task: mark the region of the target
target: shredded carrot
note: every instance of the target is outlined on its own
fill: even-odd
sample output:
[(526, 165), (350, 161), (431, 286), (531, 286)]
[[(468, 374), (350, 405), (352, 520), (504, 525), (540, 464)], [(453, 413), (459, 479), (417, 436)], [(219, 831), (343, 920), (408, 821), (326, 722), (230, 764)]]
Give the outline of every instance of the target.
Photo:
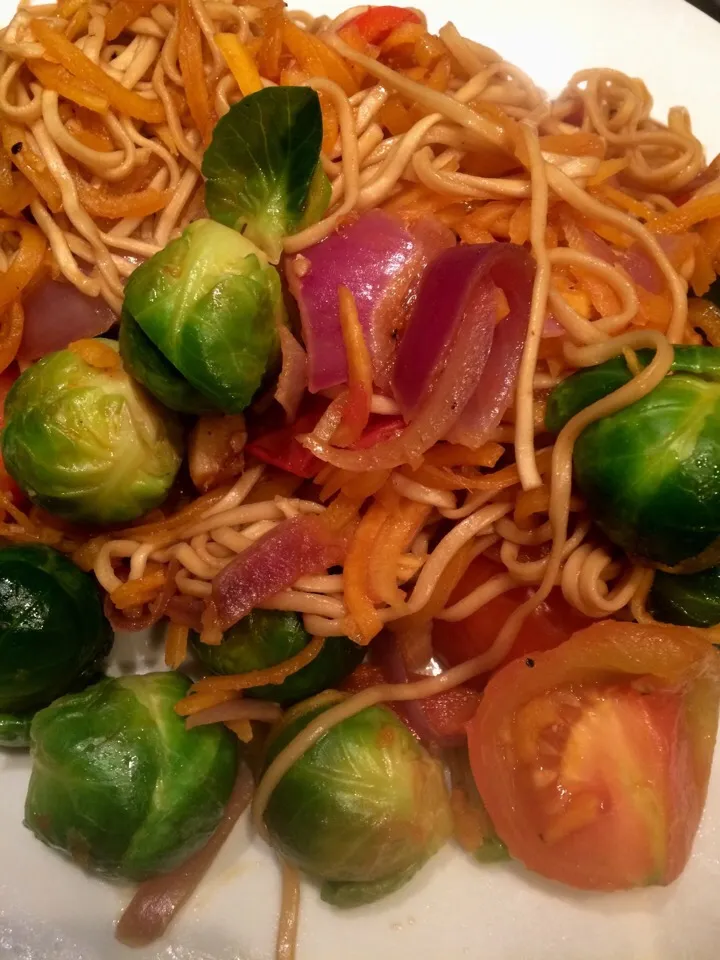
[(37, 154), (31, 145), (28, 136), (28, 132), (25, 128), (11, 122), (7, 122), (0, 118), (0, 133), (5, 152), (12, 155), (12, 162), (19, 169), (35, 188), (46, 203), (51, 212), (58, 213), (62, 208), (62, 198), (59, 187), (51, 175), (43, 158)]
[(192, 716), (197, 713), (229, 701), (237, 699), (237, 695), (235, 691), (218, 691), (202, 694), (193, 694), (186, 697), (181, 700), (175, 705), (174, 709), (177, 714), (184, 717)]
[(375, 542), (388, 516), (388, 510), (382, 503), (374, 502), (361, 520), (347, 554), (344, 566), (344, 597), (348, 613), (347, 622), (348, 635), (357, 643), (365, 645), (382, 630), (383, 623), (369, 595), (368, 557), (371, 556)]
[(283, 37), (282, 31), (284, 20), (282, 2), (278, 2), (265, 11), (259, 21), (260, 33), (262, 39), (257, 58), (257, 65), (261, 75), (273, 81), (278, 81), (280, 76), (280, 59), (282, 51)]
[(696, 224), (720, 216), (720, 194), (710, 194), (705, 196), (697, 197), (689, 200), (675, 210), (666, 213), (649, 221), (647, 226), (654, 234), (666, 234), (683, 233)]
[(24, 325), (24, 313), (20, 300), (13, 300), (0, 317), (0, 373), (4, 372), (15, 358), (20, 347)]
[(128, 581), (122, 584), (111, 593), (111, 600), (116, 607), (121, 610), (146, 604), (155, 597), (165, 584), (166, 580), (166, 568), (159, 566), (137, 579)]
[(348, 386), (340, 423), (333, 436), (332, 442), (339, 446), (349, 446), (359, 439), (368, 423), (372, 393), (372, 362), (359, 319), (355, 300), (350, 290), (346, 287), (341, 285), (338, 290), (340, 323), (344, 342), (348, 371)]
[(111, 219), (121, 219), (127, 217), (136, 217), (141, 218), (165, 209), (172, 196), (171, 190), (160, 190), (150, 187), (134, 193), (112, 193), (105, 181), (101, 186), (91, 186), (77, 174), (74, 179), (80, 201), (87, 212), (96, 217)]
[(72, 15), (86, 3), (86, 0), (63, 0), (63, 2), (59, 3), (57, 12), (59, 17), (66, 19), (70, 19)]
[(101, 340), (90, 338), (83, 338), (70, 343), (68, 349), (80, 357), (89, 365), (101, 370), (118, 370), (121, 366), (121, 360), (117, 351)]
[(362, 501), (352, 500), (341, 493), (330, 505), (322, 516), (322, 520), (331, 530), (338, 531), (342, 530), (350, 523), (356, 520)]
[(114, 144), (106, 131), (98, 131), (94, 129), (90, 129), (79, 119), (73, 116), (67, 121), (66, 126), (69, 133), (77, 140), (85, 146), (93, 150), (100, 152), (111, 152), (114, 148)]
[(154, 5), (156, 0), (143, 0), (132, 2), (128, 0), (116, 0), (105, 17), (105, 33), (107, 41), (114, 41), (124, 29), (136, 19), (149, 13)]
[(639, 303), (639, 310), (633, 322), (635, 325), (642, 326), (648, 325), (661, 331), (665, 331), (669, 323), (673, 309), (669, 291), (661, 294), (654, 294), (636, 283), (636, 292)]
[(5, 310), (12, 302), (17, 300), (20, 294), (30, 282), (43, 263), (48, 243), (39, 228), (22, 219), (0, 218), (0, 233), (9, 232), (19, 233), (20, 244), (11, 263), (6, 271), (0, 274), (0, 310)]
[(323, 648), (325, 639), (321, 637), (314, 637), (299, 653), (285, 661), (270, 667), (236, 675), (206, 677), (196, 682), (191, 689), (191, 698), (196, 694), (215, 693), (219, 691), (239, 691), (269, 684), (280, 684), (288, 677), (296, 673), (316, 658)]
[(530, 233), (530, 215), (531, 209), (529, 201), (523, 199), (509, 219), (509, 238), (511, 242), (521, 246), (528, 242)]
[[(30, 23), (31, 31), (37, 41), (43, 45), (47, 54), (54, 58), (74, 76), (79, 80), (89, 82), (105, 95), (110, 104), (122, 112), (138, 119), (153, 123), (161, 123), (166, 117), (161, 101), (146, 99), (139, 94), (124, 87), (90, 59), (62, 33), (41, 18), (33, 18)], [(199, 86), (195, 77), (194, 86)]]
[(597, 220), (588, 220), (588, 226), (602, 238), (606, 240), (613, 245), (621, 249), (626, 249), (634, 242), (634, 238), (613, 226), (607, 223)]
[(17, 217), (21, 212), (36, 196), (36, 191), (20, 171), (13, 171), (10, 159), (0, 145), (0, 211), (8, 216)]
[(263, 89), (262, 81), (256, 65), (248, 51), (235, 34), (216, 33), (215, 40), (226, 62), (234, 77), (243, 96), (247, 96)]
[(589, 177), (587, 182), (589, 186), (596, 186), (611, 178), (626, 168), (629, 162), (626, 157), (622, 157), (602, 161), (598, 169), (595, 174)]
[(444, 443), (438, 443), (424, 455), (424, 462), (429, 465), (440, 467), (445, 466), (457, 467), (462, 466), (473, 466), (490, 468), (494, 467), (505, 451), (503, 445), (490, 441), (475, 450), (460, 444)]
[(355, 77), (341, 57), (318, 37), (313, 34), (301, 29), (286, 17), (282, 22), (282, 39), (284, 44), (296, 59), (302, 68), (312, 76), (325, 77), (338, 84), (348, 96), (358, 93), (359, 87)]
[(544, 485), (533, 489), (519, 492), (516, 501), (513, 516), (514, 521), (520, 529), (529, 529), (533, 526), (531, 519), (535, 514), (547, 512), (550, 497), (548, 488)]
[(165, 643), (165, 664), (171, 669), (176, 669), (180, 667), (187, 657), (187, 652), (189, 632), (189, 627), (172, 622), (167, 627)]
[(393, 607), (405, 602), (405, 594), (397, 585), (397, 569), (400, 558), (410, 545), (427, 518), (431, 509), (428, 505), (406, 500), (395, 510), (391, 511), (381, 529), (367, 563), (370, 589), (373, 597)]
[(707, 299), (690, 298), (688, 302), (688, 325), (693, 328), (699, 328), (706, 339), (712, 346), (720, 346), (720, 308)]
[(691, 276), (690, 282), (693, 292), (700, 297), (704, 295), (709, 289), (715, 278), (716, 273), (713, 265), (713, 261), (708, 248), (701, 236), (697, 234), (693, 234), (695, 241), (695, 259), (693, 272)]
[(389, 478), (391, 470), (370, 471), (360, 474), (335, 468), (330, 469), (319, 494), (320, 501), (325, 502), (341, 490), (347, 498), (354, 502), (363, 502), (366, 498), (375, 494), (382, 488)]
[(225, 721), (224, 725), (236, 735), (238, 739), (245, 743), (249, 743), (253, 738), (252, 726), (249, 720), (243, 720)]
[(590, 156), (603, 159), (605, 155), (606, 145), (604, 138), (596, 134), (581, 131), (577, 133), (544, 135), (538, 139), (541, 151), (569, 156)]
[(399, 96), (394, 95), (389, 98), (378, 112), (377, 119), (381, 126), (385, 127), (392, 136), (398, 136), (407, 132), (413, 126), (413, 119), (408, 108), (405, 105)]
[(65, 30), (65, 35), (71, 42), (75, 42), (76, 39), (86, 31), (90, 21), (90, 12), (88, 3), (83, 3), (73, 14), (69, 21)]
[(178, 62), (183, 80), (185, 93), (190, 114), (196, 127), (200, 132), (205, 144), (209, 143), (214, 123), (211, 111), (210, 99), (203, 65), (202, 34), (194, 13), (190, 0), (178, 0)]
[(717, 267), (720, 260), (720, 217), (700, 223), (696, 231), (703, 241), (707, 249), (714, 267)]
[(463, 545), (446, 566), (439, 578), (429, 600), (423, 608), (417, 612), (394, 621), (391, 625), (393, 632), (404, 633), (410, 633), (427, 623), (445, 608), (454, 590), (472, 561), (474, 554), (474, 545), (472, 541)]
[(652, 219), (653, 215), (652, 209), (646, 204), (630, 196), (623, 191), (611, 186), (607, 184), (602, 184), (598, 186), (591, 188), (589, 192), (593, 196), (631, 214), (639, 219), (648, 220)]
[[(498, 492), (515, 485), (519, 482), (519, 475), (515, 463), (492, 473), (471, 475), (458, 473), (448, 469), (423, 465), (416, 472), (407, 474), (420, 482), (439, 489), (456, 490), (494, 491)], [(543, 450), (538, 453), (537, 457), (538, 469), (542, 472), (550, 465), (550, 450)]]

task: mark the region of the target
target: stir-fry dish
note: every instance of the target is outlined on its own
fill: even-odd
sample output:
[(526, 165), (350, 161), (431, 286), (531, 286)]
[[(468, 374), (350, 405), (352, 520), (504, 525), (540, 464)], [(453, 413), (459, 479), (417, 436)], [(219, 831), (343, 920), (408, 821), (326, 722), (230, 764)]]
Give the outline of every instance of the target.
[[(257, 834), (275, 851), (284, 878), (276, 956), (294, 957), (302, 872), (336, 909), (374, 902), (409, 882), (441, 846), (454, 841), (485, 870), (507, 858), (572, 887), (605, 891), (673, 882), (685, 867), (702, 813), (715, 740), (720, 687), (720, 368), (720, 162), (707, 163), (682, 106), (659, 123), (644, 83), (605, 67), (576, 73), (557, 99), (549, 99), (520, 69), (448, 24), (434, 35), (418, 9), (356, 6), (335, 19), (285, 9), (281, 0), (64, 0), (20, 9), (0, 36), (0, 391), (3, 398), (0, 489), (0, 743), (32, 751), (24, 824), (40, 839), (87, 870), (140, 883), (116, 930), (120, 941), (135, 946), (163, 935), (248, 805)], [(168, 671), (119, 677), (106, 665), (114, 634), (153, 628)]]

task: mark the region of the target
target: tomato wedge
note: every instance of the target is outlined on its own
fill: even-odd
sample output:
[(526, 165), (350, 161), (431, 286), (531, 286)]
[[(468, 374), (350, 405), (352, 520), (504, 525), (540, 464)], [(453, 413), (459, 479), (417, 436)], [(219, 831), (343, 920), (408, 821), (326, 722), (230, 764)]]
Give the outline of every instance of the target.
[(716, 731), (720, 682), (720, 656), (701, 631), (683, 627), (603, 621), (579, 632), (556, 649), (507, 665), (490, 679), (476, 716), (468, 726), (471, 765), (479, 792), (500, 838), (514, 857), (545, 877), (584, 889), (612, 890), (675, 880), (687, 862), (705, 801)]
[[(433, 625), (433, 643), (436, 653), (450, 666), (464, 662), (484, 652), (491, 646), (500, 629), (510, 615), (531, 593), (531, 589), (521, 587), (498, 596), (466, 619), (455, 622), (435, 621)], [(527, 618), (504, 663), (528, 654), (553, 648), (565, 641), (576, 631), (590, 625), (592, 621), (578, 612), (567, 603), (559, 589), (554, 589), (548, 598)], [(469, 567), (450, 598), (450, 603), (455, 603), (492, 577), (505, 572), (504, 566), (480, 555)], [(487, 679), (480, 678), (472, 684), (483, 688)]]
[(348, 22), (343, 29), (349, 26), (354, 27), (366, 42), (372, 44), (378, 44), (383, 42), (393, 30), (405, 23), (421, 23), (420, 17), (411, 9), (394, 6), (386, 5), (371, 7)]

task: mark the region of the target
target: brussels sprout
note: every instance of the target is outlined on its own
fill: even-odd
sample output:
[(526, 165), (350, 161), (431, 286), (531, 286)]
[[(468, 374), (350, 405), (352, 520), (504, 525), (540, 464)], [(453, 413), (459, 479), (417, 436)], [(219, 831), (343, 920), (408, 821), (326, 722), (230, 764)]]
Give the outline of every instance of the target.
[(263, 253), (239, 233), (211, 220), (197, 220), (183, 234), (136, 269), (126, 284), (120, 347), (127, 366), (156, 397), (176, 409), (196, 413), (219, 411), (238, 414), (249, 404), (278, 353), (277, 325), (283, 315), (280, 278)]
[[(5, 428), (2, 435), (2, 456), (7, 470), (32, 501), (58, 516), (79, 523), (108, 524), (132, 520), (164, 501), (182, 461), (181, 430), (175, 415), (163, 410), (121, 369), (102, 369), (91, 365), (70, 348), (48, 355), (26, 370), (14, 384), (5, 401)], [(103, 343), (117, 351), (115, 342), (103, 339)]]
[(268, 254), (272, 262), (278, 262), (282, 251), (282, 239), (322, 218), (329, 204), (331, 192), (330, 183), (320, 163), (322, 136), (322, 116), (317, 92), (305, 87), (275, 87), (262, 90), (235, 103), (215, 127), (211, 143), (205, 152), (202, 168), (206, 181), (206, 205), (211, 218), (242, 232)]
[(694, 574), (670, 574), (657, 571), (648, 600), (648, 606), (653, 616), (661, 622), (705, 628), (720, 624), (720, 567), (714, 567)]
[(130, 375), (148, 390), (166, 407), (181, 413), (200, 414), (214, 412), (217, 408), (207, 400), (172, 365), (145, 334), (129, 313), (124, 311), (121, 318), (118, 343), (124, 365)]
[(238, 755), (232, 735), (222, 725), (209, 725), (188, 731), (173, 707), (187, 692), (191, 682), (178, 673), (158, 673), (104, 680), (84, 692), (64, 696), (36, 715), (30, 728), (34, 763), (25, 805), (25, 823), (40, 840), (70, 856), (82, 866), (108, 876), (138, 881), (172, 869), (205, 843), (220, 821), (234, 782)]
[(112, 631), (103, 613), (98, 590), (93, 579), (56, 551), (44, 545), (24, 545), (0, 549), (0, 746), (26, 746), (29, 722), (35, 709), (46, 705), (59, 695), (86, 685), (95, 678), (98, 663), (109, 653), (112, 642)]
[[(719, 558), (720, 516), (720, 349), (704, 347), (676, 347), (672, 371), (647, 397), (586, 427), (575, 444), (573, 461), (576, 481), (594, 520), (610, 539), (629, 554), (660, 565), (696, 570), (711, 566)], [(549, 430), (558, 431), (575, 413), (626, 383), (632, 377), (623, 358), (619, 358), (575, 374), (556, 387), (549, 400), (546, 422)], [(638, 358), (643, 365), (649, 361), (649, 351), (639, 351)]]
[[(293, 765), (274, 789), (264, 815), (271, 843), (289, 860), (325, 883), (322, 897), (342, 907), (371, 901), (404, 883), (445, 842), (450, 832), (450, 810), (442, 770), (390, 709), (381, 706), (368, 708), (332, 728)], [(329, 706), (310, 703), (300, 706), (269, 746), (268, 763), (314, 718)]]
[[(226, 632), (221, 645), (213, 646), (201, 642), (197, 636), (192, 637), (193, 647), (201, 662), (212, 672), (220, 674), (236, 674), (274, 666), (299, 653), (311, 640), (298, 615), (292, 612), (254, 610)], [(284, 704), (299, 701), (341, 683), (363, 659), (365, 650), (344, 636), (327, 638), (321, 651), (315, 659), (280, 684), (257, 687), (247, 691), (247, 695)]]

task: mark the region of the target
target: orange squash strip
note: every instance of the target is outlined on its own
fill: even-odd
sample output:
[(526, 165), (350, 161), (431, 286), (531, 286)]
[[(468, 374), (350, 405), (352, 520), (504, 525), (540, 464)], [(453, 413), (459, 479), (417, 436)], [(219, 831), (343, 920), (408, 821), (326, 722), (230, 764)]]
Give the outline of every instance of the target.
[(359, 439), (368, 423), (372, 394), (372, 364), (370, 355), (359, 320), (356, 303), (352, 294), (348, 288), (341, 285), (338, 290), (340, 322), (347, 360), (348, 376), (348, 386), (341, 421), (333, 435), (332, 442), (338, 446), (349, 446)]
[(261, 75), (277, 83), (280, 77), (280, 59), (282, 51), (283, 39), (282, 29), (284, 20), (283, 13), (283, 4), (279, 2), (266, 10), (260, 20), (260, 34), (262, 39), (257, 57), (257, 65)]
[(350, 523), (356, 520), (359, 509), (363, 501), (351, 500), (346, 496), (341, 493), (330, 505), (322, 516), (323, 522), (331, 529), (337, 531), (344, 529)]
[(136, 0), (132, 3), (127, 0), (116, 0), (105, 17), (106, 40), (111, 41), (115, 40), (126, 27), (139, 17), (148, 14), (155, 4), (155, 0)]
[(339, 85), (348, 96), (357, 93), (359, 88), (357, 81), (343, 59), (318, 37), (303, 30), (287, 18), (282, 21), (282, 39), (284, 44), (303, 69), (313, 76), (326, 77)]
[(165, 643), (165, 664), (171, 669), (176, 669), (180, 667), (187, 657), (187, 652), (189, 632), (189, 627), (172, 622), (167, 627)]
[(220, 691), (239, 691), (269, 684), (280, 684), (288, 677), (296, 673), (316, 658), (322, 649), (325, 641), (323, 637), (313, 637), (310, 643), (293, 657), (281, 663), (271, 667), (236, 675), (207, 677), (196, 682), (191, 689), (191, 697), (196, 694), (216, 693)]
[(539, 138), (539, 144), (542, 151), (570, 156), (590, 156), (604, 159), (606, 148), (605, 140), (599, 135), (581, 131), (576, 133), (545, 135)]
[(62, 96), (101, 115), (109, 110), (109, 99), (91, 84), (78, 79), (69, 71), (59, 64), (53, 64), (41, 59), (29, 59), (25, 62), (29, 69), (45, 88), (57, 92)]
[(209, 143), (213, 126), (210, 101), (203, 65), (202, 34), (189, 0), (179, 0), (178, 9), (178, 60), (188, 106), (191, 116), (205, 143)]
[(360, 474), (350, 474), (349, 479), (345, 480), (342, 486), (342, 492), (350, 501), (361, 503), (366, 499), (379, 493), (388, 481), (391, 474), (391, 470), (376, 470)]
[(92, 187), (78, 175), (74, 179), (80, 201), (87, 212), (96, 217), (111, 219), (121, 219), (125, 217), (144, 217), (164, 209), (172, 197), (171, 190), (160, 190), (150, 187), (134, 193), (124, 194), (110, 193), (106, 183), (99, 187)]
[(699, 328), (702, 333), (710, 344), (715, 347), (720, 346), (720, 309), (708, 299), (690, 298), (688, 302), (688, 325), (692, 328)]
[(26, 179), (22, 173), (12, 171), (9, 162), (0, 147), (0, 152), (3, 153), (2, 161), (4, 161), (2, 173), (0, 180), (0, 212), (11, 217), (17, 217), (22, 211), (38, 194), (30, 182)]
[(405, 500), (398, 508), (389, 515), (378, 536), (368, 562), (369, 583), (372, 594), (376, 599), (393, 607), (403, 603), (406, 595), (397, 584), (397, 569), (401, 556), (408, 548), (426, 520), (431, 509), (428, 505)]
[(649, 325), (661, 331), (666, 331), (672, 312), (672, 305), (669, 293), (655, 294), (648, 291), (640, 285), (636, 285), (636, 291), (639, 303), (639, 311), (633, 323), (639, 326)]
[[(47, 53), (77, 78), (93, 84), (108, 99), (109, 103), (121, 111), (137, 119), (152, 123), (162, 123), (166, 117), (161, 101), (146, 99), (135, 92), (127, 89), (107, 74), (67, 38), (42, 19), (35, 18), (30, 23), (31, 31), (36, 40), (43, 45)], [(195, 87), (200, 87), (195, 78)]]
[(175, 712), (180, 716), (187, 717), (225, 702), (236, 699), (236, 693), (233, 691), (218, 691), (205, 694), (193, 694), (184, 698), (177, 703), (174, 708)]
[(24, 324), (24, 313), (20, 300), (14, 300), (0, 318), (0, 373), (5, 371), (15, 358), (20, 347)]
[(712, 262), (715, 268), (720, 260), (720, 217), (703, 222), (699, 225), (696, 232), (700, 235), (703, 241), (706, 246)]
[(215, 40), (230, 70), (234, 77), (244, 97), (263, 89), (262, 81), (256, 65), (245, 46), (240, 41), (235, 34), (219, 33), (215, 35)]
[(28, 132), (25, 128), (11, 122), (6, 122), (0, 118), (0, 134), (5, 151), (12, 156), (12, 162), (26, 177), (45, 201), (51, 212), (56, 213), (60, 212), (62, 208), (62, 198), (59, 187), (51, 175), (42, 157), (37, 154), (29, 143)]
[(47, 246), (47, 240), (39, 229), (23, 220), (15, 220), (7, 218), (0, 218), (0, 232), (17, 232), (20, 237), (20, 245), (11, 264), (6, 272), (0, 274), (0, 311), (6, 308), (17, 298), (32, 279), (43, 262)]
[(685, 232), (698, 223), (720, 216), (720, 194), (712, 194), (691, 199), (673, 211), (668, 212), (648, 222), (647, 226), (654, 234), (671, 234)]
[(595, 188), (591, 188), (590, 193), (602, 201), (606, 201), (614, 206), (631, 214), (639, 219), (648, 220), (652, 219), (654, 213), (649, 206), (623, 192), (607, 184), (603, 184)]
[(83, 3), (73, 14), (65, 30), (65, 35), (72, 43), (86, 31), (90, 20), (89, 4)]
[(347, 610), (348, 634), (355, 642), (365, 646), (383, 629), (383, 622), (369, 596), (368, 558), (372, 553), (377, 538), (389, 514), (387, 509), (382, 503), (374, 502), (360, 522), (347, 554), (344, 566), (344, 597)]
[(251, 742), (253, 735), (252, 726), (249, 720), (236, 720), (232, 721), (225, 721), (225, 726), (235, 734), (242, 742), (247, 743)]
[(166, 578), (166, 569), (160, 566), (135, 580), (130, 580), (122, 584), (111, 593), (111, 600), (118, 609), (123, 609), (146, 604), (155, 597), (165, 584)]
[(522, 201), (518, 206), (510, 218), (509, 225), (509, 238), (511, 242), (521, 246), (528, 242), (530, 231), (530, 205), (528, 201)]
[(471, 449), (460, 444), (442, 443), (437, 444), (425, 454), (424, 459), (425, 464), (439, 467), (444, 466), (471, 466), (491, 468), (495, 466), (497, 462), (504, 453), (504, 447), (500, 444), (493, 442), (488, 442), (476, 449)]
[(100, 152), (111, 152), (114, 146), (110, 140), (101, 134), (84, 126), (82, 122), (75, 117), (71, 117), (66, 124), (66, 128), (71, 135), (82, 144), (90, 149)]
[(117, 351), (101, 340), (92, 338), (82, 338), (70, 343), (68, 349), (78, 355), (89, 365), (102, 370), (119, 370), (121, 366), (121, 360)]
[(549, 505), (549, 490), (543, 485), (532, 490), (522, 491), (518, 494), (513, 515), (514, 521), (520, 529), (529, 529), (533, 527), (532, 519), (537, 513), (546, 513)]

